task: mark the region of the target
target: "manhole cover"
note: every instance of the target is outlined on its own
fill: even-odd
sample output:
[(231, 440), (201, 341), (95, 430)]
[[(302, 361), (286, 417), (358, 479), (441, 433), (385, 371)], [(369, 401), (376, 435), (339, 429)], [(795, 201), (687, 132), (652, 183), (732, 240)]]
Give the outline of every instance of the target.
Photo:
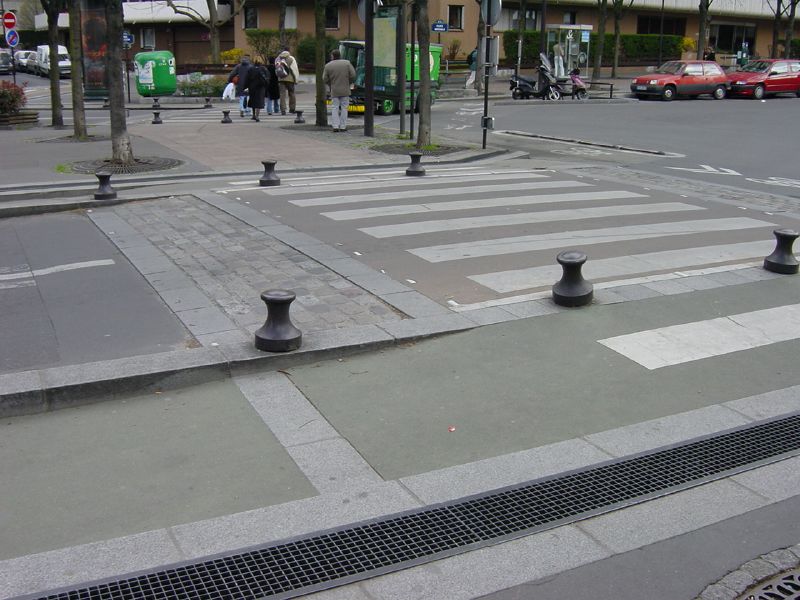
[(104, 171), (113, 174), (132, 174), (172, 169), (183, 164), (183, 161), (169, 158), (149, 157), (138, 157), (130, 165), (117, 164), (108, 159), (104, 159), (88, 161), (79, 161), (72, 164), (73, 173), (81, 173), (94, 174), (99, 171)]
[(791, 571), (783, 573), (771, 579), (761, 583), (747, 591), (739, 598), (745, 600), (795, 600), (800, 599), (800, 567)]

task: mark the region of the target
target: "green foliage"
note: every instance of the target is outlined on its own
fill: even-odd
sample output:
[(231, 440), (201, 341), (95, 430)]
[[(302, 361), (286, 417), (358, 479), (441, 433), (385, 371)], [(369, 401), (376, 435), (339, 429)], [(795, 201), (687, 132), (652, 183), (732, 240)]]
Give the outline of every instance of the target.
[[(296, 57), (300, 65), (316, 67), (316, 40), (314, 36), (307, 36), (300, 40), (297, 46), (297, 52)], [(326, 46), (325, 57), (329, 57), (331, 51), (338, 47), (339, 41), (330, 35), (326, 35)]]
[(205, 77), (200, 73), (192, 73), (185, 79), (178, 82), (177, 86), (179, 94), (183, 96), (204, 97), (221, 97), (224, 90), (227, 84), (227, 78), (219, 76)]
[(0, 82), (0, 114), (11, 114), (19, 112), (20, 109), (26, 105), (27, 99), (25, 95), (24, 88), (6, 80)]
[(239, 48), (232, 48), (232, 49), (220, 52), (220, 58), (224, 64), (235, 64), (239, 63), (241, 59), (244, 54), (244, 50)]
[(448, 60), (456, 60), (456, 59), (461, 48), (462, 44), (461, 40), (457, 38), (453, 38), (447, 45), (446, 52)]
[[(254, 58), (259, 59), (265, 63), (270, 56), (276, 56), (282, 50), (280, 42), (280, 34), (279, 30), (262, 29), (246, 29), (245, 34), (249, 44), (255, 54)], [(286, 29), (285, 34), (287, 42), (290, 48), (297, 46), (298, 33), (296, 29)]]
[[(538, 63), (539, 50), (540, 46), (540, 35), (538, 31), (523, 31), (522, 58), (521, 62), (523, 67), (530, 67)], [(509, 30), (504, 32), (503, 37), (503, 45), (506, 58), (516, 64), (519, 32), (515, 30)]]
[(791, 41), (791, 57), (794, 58), (800, 57), (800, 38), (793, 38)]

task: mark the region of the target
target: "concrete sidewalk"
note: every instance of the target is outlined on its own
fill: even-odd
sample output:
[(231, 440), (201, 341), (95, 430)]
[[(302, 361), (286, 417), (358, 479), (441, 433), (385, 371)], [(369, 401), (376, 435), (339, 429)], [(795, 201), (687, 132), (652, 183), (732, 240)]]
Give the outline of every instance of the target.
[[(374, 151), (370, 145), (392, 142), (391, 132), (367, 141), (356, 131), (341, 135), (283, 121), (222, 125), (198, 111), (198, 122), (167, 119), (161, 127), (133, 114), (129, 125), (136, 153), (186, 161), (163, 178), (119, 177), (124, 202), (80, 212), (124, 256), (197, 342), (196, 347), (73, 365), (45, 364), (0, 375), (4, 435), (0, 444), (0, 480), (7, 482), (0, 549), (0, 598), (9, 598), (225, 553), (486, 492), (800, 411), (800, 378), (796, 370), (797, 340), (695, 362), (651, 372), (596, 342), (632, 332), (796, 303), (800, 281), (750, 266), (728, 273), (701, 273), (673, 282), (598, 288), (594, 305), (577, 311), (558, 308), (548, 298), (459, 312), (452, 311), (310, 236), (212, 189), (255, 180), (262, 159), (277, 155), (284, 186), (316, 176), (328, 182), (368, 171), (401, 174), (408, 158)], [(660, 565), (636, 563), (637, 552), (692, 534), (712, 549), (727, 521), (774, 517), (800, 495), (800, 459), (793, 457), (670, 495), (532, 535), (318, 594), (319, 599), (466, 599), (549, 580), (585, 565), (617, 563), (646, 572)], [(16, 150), (0, 157), (8, 185), (0, 191), (0, 207), (49, 211), (79, 184), (78, 208), (95, 183), (92, 177), (56, 172), (56, 165), (108, 156), (108, 142), (38, 142), (70, 133), (41, 129), (0, 133)], [(270, 286), (301, 291), (293, 315), (305, 333), (302, 350), (286, 356), (253, 350), (251, 333), (265, 318), (258, 293)], [(637, 597), (671, 600), (697, 595), (738, 566), (729, 561), (712, 561), (679, 590), (650, 590)], [(503, 155), (468, 147), (425, 161), (432, 173), (470, 164), (488, 172), (504, 168)], [(772, 526), (737, 556), (742, 561), (791, 544), (786, 532)], [(615, 577), (611, 568), (595, 575), (600, 590)], [(567, 585), (557, 592), (578, 598)]]

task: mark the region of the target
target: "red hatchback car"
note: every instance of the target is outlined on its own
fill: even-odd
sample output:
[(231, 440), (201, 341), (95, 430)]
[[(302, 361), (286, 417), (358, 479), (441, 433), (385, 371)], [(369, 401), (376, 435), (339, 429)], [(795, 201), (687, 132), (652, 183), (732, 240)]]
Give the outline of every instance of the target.
[(654, 72), (633, 79), (631, 85), (631, 91), (637, 98), (642, 99), (649, 96), (657, 96), (666, 101), (672, 101), (677, 95), (694, 96), (705, 94), (711, 94), (716, 100), (725, 98), (729, 85), (728, 78), (724, 71), (716, 62), (709, 61), (687, 60), (685, 61), (670, 61), (665, 63)]
[(800, 61), (796, 60), (766, 59), (759, 59), (748, 62), (741, 70), (728, 74), (731, 94), (747, 96), (757, 99), (761, 99), (768, 95), (780, 93), (793, 93), (800, 97)]

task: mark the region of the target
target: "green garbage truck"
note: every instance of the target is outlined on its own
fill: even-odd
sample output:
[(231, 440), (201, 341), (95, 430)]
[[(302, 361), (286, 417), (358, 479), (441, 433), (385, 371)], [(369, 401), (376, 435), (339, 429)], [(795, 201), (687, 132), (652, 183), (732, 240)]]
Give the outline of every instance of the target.
[(138, 94), (143, 97), (149, 97), (166, 96), (174, 94), (177, 89), (177, 77), (175, 65), (175, 59), (172, 53), (168, 51), (150, 51), (138, 53), (134, 57), (136, 86)]
[[(374, 66), (374, 91), (375, 113), (381, 115), (399, 113), (397, 82), (397, 69), (392, 67)], [(343, 40), (338, 45), (343, 59), (350, 60), (356, 71), (356, 79), (348, 112), (353, 113), (363, 113), (365, 98), (365, 61), (364, 42)], [(418, 112), (419, 76), (419, 45), (414, 46), (414, 103), (411, 98), (411, 44), (406, 43), (405, 74), (406, 79), (405, 104), (407, 109), (413, 105)], [(430, 44), (430, 57), (431, 103), (435, 101), (438, 91), (442, 44)]]

